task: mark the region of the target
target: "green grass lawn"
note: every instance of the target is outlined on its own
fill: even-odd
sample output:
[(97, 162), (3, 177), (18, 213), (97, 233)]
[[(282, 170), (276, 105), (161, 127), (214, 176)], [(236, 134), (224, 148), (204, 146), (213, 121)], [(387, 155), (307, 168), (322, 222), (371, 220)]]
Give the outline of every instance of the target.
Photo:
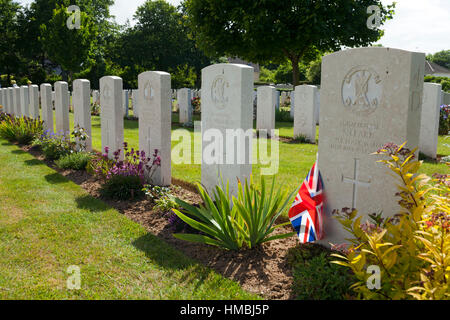
[[(221, 276), (189, 259), (181, 253), (149, 233), (142, 227), (102, 202), (88, 195), (83, 189), (16, 146), (0, 139), (0, 299), (257, 299), (258, 297), (243, 291), (238, 284)], [(68, 277), (67, 268), (72, 265), (79, 266), (81, 273), (81, 290), (68, 290), (66, 285)]]
[[(276, 175), (276, 180), (278, 185), (282, 185), (292, 190), (298, 187), (303, 181), (316, 159), (318, 146), (314, 144), (310, 144), (290, 143), (280, 142), (279, 147), (279, 169)], [(201, 175), (200, 164), (172, 164), (172, 176), (178, 179), (190, 182), (195, 182), (200, 181)], [(139, 144), (138, 121), (134, 120), (124, 120), (124, 139), (128, 142), (131, 147), (138, 148)], [(92, 116), (92, 127), (93, 147), (97, 150), (101, 151), (101, 138), (100, 117)], [(425, 161), (420, 171), (429, 175), (437, 172), (442, 174), (450, 172), (446, 165)], [(279, 131), (280, 136), (293, 137), (293, 123), (285, 122), (277, 122), (276, 127)], [(438, 154), (445, 155), (450, 155), (450, 137), (439, 136)], [(253, 166), (253, 174), (257, 182), (258, 181), (261, 169), (269, 166), (257, 164)], [(172, 131), (181, 128), (175, 123), (178, 123), (178, 115), (174, 112), (172, 120)], [(191, 133), (191, 147), (194, 151), (194, 129), (188, 129)], [(180, 142), (172, 140), (172, 149)], [(71, 125), (73, 128), (73, 114), (70, 113)], [(258, 140), (254, 139), (253, 144), (255, 149)], [(196, 115), (193, 120), (199, 121), (200, 117)], [(317, 140), (318, 136), (319, 127), (317, 129)]]

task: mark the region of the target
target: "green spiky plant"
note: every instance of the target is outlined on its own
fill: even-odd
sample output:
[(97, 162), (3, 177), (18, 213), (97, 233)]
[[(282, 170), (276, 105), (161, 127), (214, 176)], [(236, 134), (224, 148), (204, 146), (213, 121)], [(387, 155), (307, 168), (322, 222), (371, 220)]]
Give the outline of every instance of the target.
[(202, 185), (197, 184), (198, 190), (203, 201), (202, 205), (198, 208), (187, 203), (180, 199), (175, 199), (176, 203), (183, 208), (183, 212), (173, 209), (176, 215), (191, 227), (201, 232), (201, 234), (174, 234), (175, 238), (193, 242), (198, 242), (219, 247), (230, 250), (238, 250), (244, 247), (253, 248), (265, 242), (292, 236), (296, 232), (273, 235), (271, 234), (278, 228), (286, 225), (290, 222), (274, 225), (277, 219), (289, 203), (295, 191), (290, 193), (281, 189), (274, 193), (275, 180), (270, 190), (267, 194), (264, 178), (261, 178), (261, 190), (259, 190), (250, 177), (250, 181), (245, 181), (244, 186), (239, 180), (237, 197), (231, 197), (228, 183), (224, 187), (216, 186), (211, 196)]

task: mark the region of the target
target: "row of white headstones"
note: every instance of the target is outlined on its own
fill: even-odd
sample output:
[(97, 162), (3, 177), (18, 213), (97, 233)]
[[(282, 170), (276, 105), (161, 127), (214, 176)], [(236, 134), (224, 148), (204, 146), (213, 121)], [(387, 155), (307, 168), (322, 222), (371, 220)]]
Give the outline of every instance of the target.
[[(395, 196), (397, 182), (388, 173), (385, 167), (376, 162), (376, 157), (371, 154), (390, 141), (399, 145), (406, 141), (409, 149), (417, 148), (422, 134), (425, 140), (423, 150), (430, 145), (436, 150), (439, 106), (442, 102), (442, 92), (439, 85), (426, 85), (425, 96), (423, 83), (425, 60), (425, 54), (387, 48), (359, 48), (337, 52), (323, 58), (320, 97), (321, 101), (318, 164), (324, 184), (325, 196), (325, 242), (342, 242), (346, 235), (329, 216), (332, 210), (346, 207), (355, 208), (365, 215), (381, 211), (386, 217), (397, 213), (399, 208)], [(227, 130), (253, 130), (254, 75), (252, 67), (238, 64), (216, 64), (202, 69), (202, 111), (201, 124), (203, 153), (211, 140), (204, 141), (204, 133), (211, 129), (227, 137)], [(155, 172), (152, 182), (157, 185), (171, 185), (171, 125), (172, 103), (171, 77), (167, 72), (149, 71), (138, 76), (139, 131), (139, 148), (149, 155), (157, 148), (161, 157), (161, 166)], [(103, 149), (117, 150), (122, 147), (124, 137), (123, 104), (123, 86), (121, 77), (106, 76), (100, 79), (101, 132)], [(237, 194), (237, 179), (243, 181), (251, 176), (252, 170), (251, 156), (252, 138), (245, 140), (240, 150), (246, 154), (244, 163), (236, 161), (232, 164), (201, 162), (201, 183), (210, 191), (223, 180), (229, 182), (231, 194)], [(303, 133), (303, 126), (308, 128), (305, 133), (311, 140), (315, 139), (315, 112), (317, 88), (310, 86), (295, 87), (295, 114), (296, 134)], [(85, 128), (90, 137), (90, 82), (79, 79), (73, 82), (73, 100), (75, 124)], [(270, 129), (275, 127), (274, 106), (273, 101), (274, 88), (259, 88), (258, 93), (258, 128)], [(66, 82), (55, 82), (55, 105), (56, 131), (69, 132), (68, 88)], [(53, 113), (50, 84), (42, 84), (40, 88), (42, 116), (46, 129), (53, 130)], [(18, 101), (25, 101), (19, 88), (8, 88), (5, 102), (6, 110), (19, 116)], [(30, 116), (35, 117), (39, 116), (37, 86), (30, 86)], [(222, 160), (226, 155), (228, 141), (223, 139), (219, 148), (214, 151)], [(87, 141), (89, 150), (92, 142)], [(299, 183), (304, 179), (299, 176)]]
[[(440, 105), (450, 105), (450, 93), (444, 92), (440, 84), (430, 83), (424, 83), (423, 92), (420, 135), (419, 151), (432, 159), (436, 159), (437, 155)], [(296, 86), (291, 95), (291, 103), (294, 122), (294, 137), (303, 136), (310, 142), (315, 143), (316, 139), (316, 127), (319, 123), (320, 107), (320, 91), (318, 87), (309, 85)], [(276, 105), (279, 94), (273, 86), (258, 87), (257, 112), (257, 129), (271, 130), (275, 129), (275, 123), (276, 119), (275, 114)]]

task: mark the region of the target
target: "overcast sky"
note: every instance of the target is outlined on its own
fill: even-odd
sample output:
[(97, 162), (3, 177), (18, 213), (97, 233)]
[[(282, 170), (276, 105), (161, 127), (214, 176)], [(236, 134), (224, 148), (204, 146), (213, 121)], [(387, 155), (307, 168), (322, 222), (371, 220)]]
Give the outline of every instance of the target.
[[(450, 50), (450, 0), (396, 0), (397, 4), (395, 18), (384, 25), (385, 35), (379, 42), (383, 46), (428, 53), (433, 53), (443, 50)], [(124, 24), (128, 18), (133, 25), (132, 17), (138, 6), (144, 3), (146, 0), (115, 0), (115, 4), (111, 9), (111, 14), (115, 15), (117, 22)], [(177, 5), (182, 1), (180, 0), (167, 0), (172, 4)], [(18, 0), (23, 4), (29, 4), (33, 0)], [(392, 2), (392, 0), (381, 0), (386, 4)]]

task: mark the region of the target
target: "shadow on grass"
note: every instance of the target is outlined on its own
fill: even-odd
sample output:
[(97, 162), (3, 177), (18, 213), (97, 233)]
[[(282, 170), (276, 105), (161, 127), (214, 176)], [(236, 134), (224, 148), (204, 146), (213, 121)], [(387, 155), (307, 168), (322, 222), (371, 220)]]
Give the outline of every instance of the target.
[(11, 146), (14, 145), (10, 142), (2, 142), (1, 145), (4, 146)]
[(138, 129), (138, 121), (136, 120), (124, 120), (124, 129)]
[(419, 155), (419, 160), (423, 161), (424, 163), (433, 164), (433, 165), (443, 163), (439, 160), (442, 158), (446, 156), (438, 154), (436, 159), (434, 159), (420, 152)]
[(66, 183), (70, 181), (65, 177), (56, 172), (56, 173), (49, 174), (45, 176), (44, 177), (46, 181), (52, 184), (57, 184)]
[(83, 196), (78, 197), (75, 199), (78, 208), (92, 212), (101, 212), (106, 211), (111, 209), (112, 208), (105, 203), (100, 200), (97, 199), (90, 195), (85, 195)]
[(29, 166), (43, 165), (44, 163), (41, 161), (37, 159), (33, 159), (29, 160), (25, 160), (24, 163)]
[(183, 269), (188, 267), (194, 265), (194, 262), (172, 247), (152, 234), (148, 233), (132, 242), (133, 246), (145, 253), (146, 257), (153, 261), (162, 267), (172, 269)]
[(15, 149), (17, 150), (12, 150), (11, 153), (16, 154), (25, 154), (26, 152), (20, 149)]

